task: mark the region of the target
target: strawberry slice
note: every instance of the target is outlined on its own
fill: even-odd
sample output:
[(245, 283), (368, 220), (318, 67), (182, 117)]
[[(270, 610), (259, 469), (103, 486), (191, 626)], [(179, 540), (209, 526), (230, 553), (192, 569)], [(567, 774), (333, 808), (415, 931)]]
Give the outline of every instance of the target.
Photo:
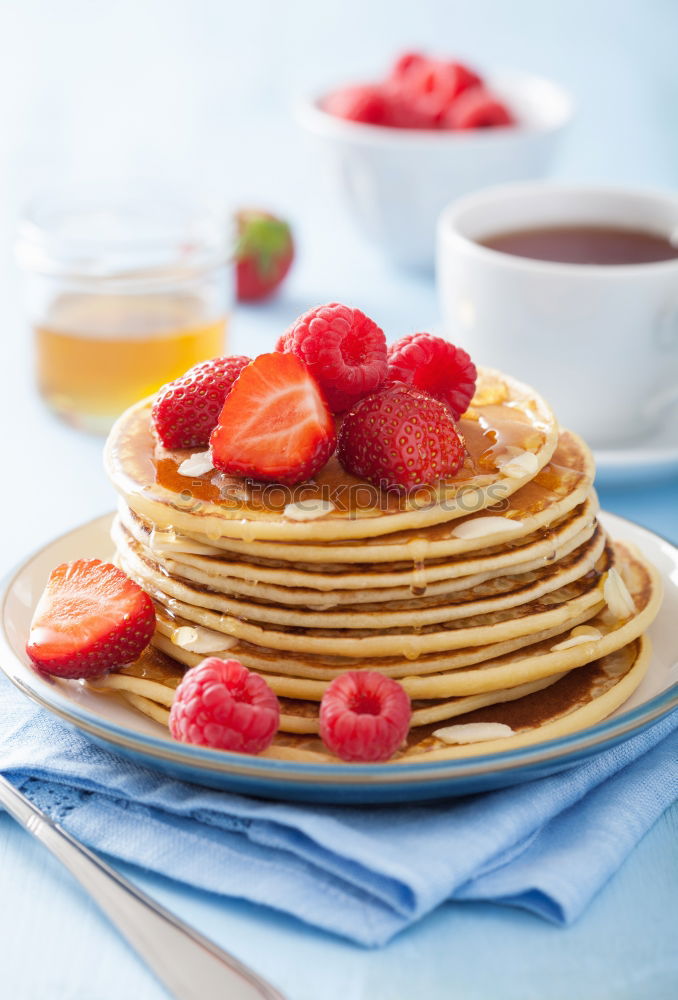
[(119, 569), (96, 559), (61, 564), (54, 569), (35, 610), (26, 651), (36, 667), (41, 671), (63, 678), (87, 678), (96, 676), (135, 660), (149, 643), (155, 629), (155, 613), (151, 598)]
[(215, 468), (231, 474), (292, 485), (309, 478), (327, 462), (336, 445), (335, 425), (330, 410), (319, 386), (304, 363), (294, 355), (275, 352), (260, 356), (243, 370), (225, 401), (218, 423), (209, 439)]

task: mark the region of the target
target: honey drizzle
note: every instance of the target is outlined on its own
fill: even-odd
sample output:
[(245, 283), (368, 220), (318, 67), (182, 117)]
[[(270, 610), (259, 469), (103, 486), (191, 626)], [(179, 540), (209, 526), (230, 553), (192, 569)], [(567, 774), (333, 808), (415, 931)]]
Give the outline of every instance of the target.
[[(330, 499), (337, 509), (327, 517), (339, 516), (359, 512), (365, 516), (402, 511), (413, 505), (459, 494), (462, 487), (485, 486), (496, 478), (501, 459), (521, 451), (538, 449), (545, 439), (545, 432), (520, 409), (508, 404), (477, 406), (472, 418), (461, 417), (459, 428), (465, 443), (466, 457), (463, 465), (456, 475), (443, 481), (436, 490), (428, 487), (408, 498), (389, 491), (381, 491), (344, 471), (335, 454), (314, 479), (294, 487), (294, 500)], [(149, 418), (149, 407), (134, 411), (112, 445), (115, 466), (133, 469), (125, 485), (131, 494), (143, 492), (155, 499), (187, 512), (209, 503), (242, 513), (244, 526), (250, 513), (282, 515), (286, 504), (290, 502), (290, 490), (277, 484), (253, 483), (211, 472), (202, 476), (186, 477), (178, 472), (179, 467), (191, 451), (168, 451), (159, 447), (153, 438)], [(155, 484), (172, 495), (172, 500), (154, 490)], [(256, 525), (252, 524), (252, 539), (256, 533)]]

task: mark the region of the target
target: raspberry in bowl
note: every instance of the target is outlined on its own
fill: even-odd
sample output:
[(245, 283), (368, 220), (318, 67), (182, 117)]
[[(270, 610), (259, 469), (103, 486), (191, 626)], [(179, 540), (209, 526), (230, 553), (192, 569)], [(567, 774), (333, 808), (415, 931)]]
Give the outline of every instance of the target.
[(449, 201), (479, 188), (504, 182), (542, 178), (549, 170), (560, 135), (572, 116), (571, 97), (557, 83), (523, 72), (485, 73), (460, 62), (429, 57), (419, 53), (404, 53), (381, 80), (341, 86), (302, 101), (297, 114), (301, 125), (325, 145), (352, 215), (365, 236), (395, 263), (413, 267), (433, 267), (436, 218)]

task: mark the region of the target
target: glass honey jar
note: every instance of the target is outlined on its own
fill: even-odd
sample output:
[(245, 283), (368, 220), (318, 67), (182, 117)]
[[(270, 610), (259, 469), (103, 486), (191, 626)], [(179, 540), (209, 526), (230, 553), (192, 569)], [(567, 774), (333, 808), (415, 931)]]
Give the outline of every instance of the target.
[(54, 194), (35, 202), (24, 215), (17, 243), (17, 257), (25, 276), (29, 318), (33, 331), (37, 385), (45, 401), (59, 416), (86, 430), (104, 434), (124, 408), (150, 394), (198, 362), (224, 353), (231, 286), (228, 227), (215, 217), (197, 212), (194, 207), (173, 197), (137, 192), (133, 194), (89, 191), (75, 195)]

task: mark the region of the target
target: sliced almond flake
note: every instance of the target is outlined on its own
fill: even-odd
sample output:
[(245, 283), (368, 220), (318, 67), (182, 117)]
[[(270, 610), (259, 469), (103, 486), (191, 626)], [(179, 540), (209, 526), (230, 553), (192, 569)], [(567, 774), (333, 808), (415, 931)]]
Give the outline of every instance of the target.
[(518, 520), (511, 520), (507, 518), (498, 516), (486, 516), (464, 521), (454, 526), (451, 532), (452, 536), (464, 539), (473, 538), (478, 538), (499, 533), (509, 533), (521, 528), (523, 523)]
[(177, 535), (173, 528), (162, 529), (153, 527), (149, 536), (148, 544), (152, 551), (159, 553), (171, 550), (177, 547)]
[(215, 653), (228, 649), (237, 643), (237, 639), (222, 634), (205, 628), (201, 626), (181, 626), (173, 631), (170, 638), (172, 643), (188, 651), (203, 654)]
[(514, 730), (507, 725), (499, 723), (469, 723), (450, 726), (434, 731), (433, 736), (448, 744), (467, 744), (505, 738), (514, 735)]
[(605, 579), (603, 591), (604, 598), (611, 613), (617, 620), (627, 619), (636, 613), (636, 606), (626, 584), (618, 571), (614, 567), (609, 570)]
[(500, 466), (500, 472), (509, 478), (520, 479), (536, 475), (539, 463), (535, 454), (531, 452), (523, 452), (516, 456), (512, 457), (506, 462)]
[(602, 638), (602, 633), (596, 628), (592, 626), (581, 626), (572, 630), (569, 638), (551, 647), (551, 651), (556, 651), (565, 650), (587, 642)]
[(308, 521), (317, 519), (325, 516), (335, 509), (335, 505), (330, 501), (314, 498), (288, 503), (284, 509), (284, 515), (291, 520), (300, 521)]
[(180, 475), (188, 477), (200, 476), (214, 470), (213, 460), (210, 449), (202, 452), (196, 452), (183, 461), (178, 467), (178, 471)]

